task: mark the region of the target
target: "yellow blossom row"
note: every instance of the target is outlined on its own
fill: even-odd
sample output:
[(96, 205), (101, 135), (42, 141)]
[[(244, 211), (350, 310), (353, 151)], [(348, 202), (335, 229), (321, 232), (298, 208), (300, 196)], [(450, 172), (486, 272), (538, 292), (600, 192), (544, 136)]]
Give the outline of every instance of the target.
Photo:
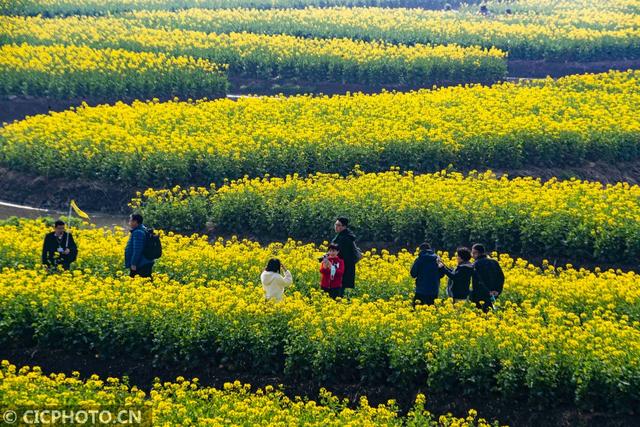
[(445, 5), (456, 6), (469, 2), (462, 0), (0, 0), (0, 14), (35, 15), (41, 14), (46, 16), (80, 14), (91, 15), (112, 14), (132, 10), (171, 10), (191, 8), (223, 9), (228, 8), (299, 8), (313, 6), (342, 6), (346, 7), (359, 6), (390, 7), (418, 7), (432, 9), (442, 9)]
[(85, 45), (96, 48), (118, 48), (139, 52), (156, 52), (171, 55), (183, 55), (206, 59), (216, 63), (228, 64), (230, 77), (270, 79), (275, 78), (281, 79), (294, 78), (314, 82), (332, 81), (380, 85), (384, 84), (427, 85), (438, 83), (495, 82), (506, 74), (505, 53), (499, 50), (474, 47), (416, 45), (412, 46), (396, 45), (378, 41), (366, 42), (347, 39), (308, 39), (284, 35), (262, 35), (247, 33), (216, 34), (193, 31), (153, 29), (143, 27), (133, 21), (112, 17), (95, 18), (91, 17), (45, 18), (0, 17), (0, 42), (40, 44), (68, 44)]
[(204, 60), (181, 56), (173, 57), (162, 54), (148, 53), (136, 53), (120, 49), (94, 49), (82, 46), (71, 46), (53, 45), (49, 46), (15, 45), (0, 45), (0, 95), (14, 95), (18, 94), (62, 98), (85, 97), (90, 96), (117, 100), (124, 97), (149, 98), (156, 96), (177, 95), (199, 97), (215, 97), (225, 94), (228, 84), (224, 72), (225, 68)]
[(395, 165), (418, 172), (438, 170), (451, 164), (461, 168), (541, 166), (578, 164), (585, 160), (618, 161), (640, 158), (640, 119), (634, 108), (640, 104), (639, 71), (577, 76), (522, 85), (506, 83), (489, 86), (454, 87), (405, 93), (384, 93), (373, 95), (267, 97), (195, 102), (151, 102), (80, 108), (64, 112), (32, 117), (0, 129), (0, 162), (6, 166), (50, 176), (80, 177), (121, 182), (128, 186), (220, 183), (226, 178), (230, 179), (267, 174), (283, 176), (289, 173), (335, 172), (346, 174), (358, 163), (366, 171), (386, 170)]
[(146, 391), (119, 378), (109, 377), (101, 380), (96, 374), (87, 379), (81, 379), (78, 371), (68, 375), (61, 373), (45, 374), (39, 366), (24, 366), (19, 368), (4, 359), (0, 366), (0, 407), (17, 409), (16, 419), (28, 422), (37, 418), (34, 410), (42, 411), (37, 416), (44, 421), (59, 415), (45, 410), (65, 411), (72, 420), (82, 420), (85, 414), (80, 415), (83, 409), (97, 413), (101, 418), (96, 419), (140, 425), (171, 427), (178, 425), (218, 426), (227, 425), (256, 425), (365, 426), (379, 425), (394, 426), (415, 426), (488, 427), (499, 423), (490, 424), (478, 418), (476, 410), (471, 410), (466, 418), (457, 418), (447, 414), (437, 418), (424, 409), (425, 395), (418, 395), (415, 405), (406, 417), (400, 417), (393, 401), (376, 407), (370, 406), (366, 398), (361, 398), (357, 408), (351, 409), (344, 402), (322, 388), (319, 403), (306, 399), (287, 397), (282, 391), (270, 386), (253, 390), (249, 384), (243, 384), (238, 381), (225, 383), (222, 389), (202, 386), (197, 377), (189, 381), (179, 376), (175, 382), (155, 382), (150, 390)]
[(638, 403), (640, 386), (640, 322), (616, 317), (609, 309), (579, 314), (564, 311), (550, 302), (504, 303), (498, 311), (487, 314), (464, 305), (445, 303), (413, 309), (406, 299), (367, 301), (355, 298), (347, 302), (333, 300), (314, 292), (309, 298), (296, 293), (279, 303), (265, 302), (261, 289), (255, 286), (178, 283), (158, 275), (152, 283), (139, 279), (108, 277), (103, 279), (80, 271), (50, 275), (42, 271), (5, 269), (0, 275), (0, 344), (5, 348), (22, 348), (27, 342), (43, 351), (66, 348), (98, 354), (101, 359), (137, 363), (153, 361), (155, 368), (173, 368), (177, 362), (185, 371), (199, 366), (222, 366), (230, 371), (284, 374), (289, 379), (319, 380), (327, 384), (347, 378), (362, 384), (392, 384), (399, 386), (424, 383), (433, 394), (448, 390), (454, 385), (465, 395), (496, 393), (495, 398), (506, 402), (524, 394), (537, 404), (576, 403), (582, 407), (624, 412)]
[[(295, 281), (288, 293), (298, 292), (307, 296), (319, 289), (319, 257), (326, 249), (326, 245), (305, 244), (291, 240), (263, 245), (252, 241), (233, 238), (226, 240), (219, 238), (210, 242), (203, 235), (182, 236), (170, 232), (162, 235), (163, 255), (156, 263), (154, 270), (159, 275), (178, 282), (204, 286), (212, 280), (219, 286), (233, 286), (239, 282), (250, 287), (260, 284), (259, 277), (269, 258), (278, 257), (292, 272)], [(608, 310), (622, 318), (640, 321), (640, 278), (633, 272), (578, 269), (571, 266), (556, 268), (546, 262), (537, 267), (522, 259), (517, 259), (502, 253), (498, 258), (506, 274), (506, 291), (501, 297), (501, 302), (509, 301), (515, 304), (549, 302), (565, 311), (579, 314)], [(411, 299), (415, 285), (408, 272), (415, 257), (414, 248), (407, 248), (394, 254), (386, 250), (369, 249), (357, 266), (357, 287), (352, 294), (364, 300), (389, 299), (396, 297)], [(103, 277), (117, 276), (123, 272), (123, 255), (128, 233), (122, 230), (92, 229), (73, 230), (75, 240), (79, 247), (79, 258), (72, 268)], [(37, 269), (40, 264), (40, 252), (44, 234), (50, 230), (42, 221), (10, 221), (0, 227), (0, 267)], [(452, 267), (455, 263), (446, 252), (441, 252), (443, 260)], [(441, 297), (445, 298), (446, 279), (442, 280)]]
[(534, 59), (593, 61), (597, 60), (638, 58), (640, 38), (640, 14), (580, 7), (569, 11), (551, 11), (547, 14), (531, 14), (526, 12), (510, 14), (500, 13), (488, 18), (476, 13), (477, 8), (467, 11), (431, 11), (419, 9), (355, 8), (308, 8), (304, 9), (233, 9), (221, 10), (189, 9), (177, 12), (161, 11), (141, 11), (123, 15), (132, 21), (151, 28), (178, 29), (220, 33), (247, 31), (262, 34), (287, 34), (296, 36), (330, 38), (339, 37), (364, 40), (383, 40), (394, 43), (413, 44), (455, 44), (469, 46), (495, 47), (508, 53), (510, 59)]
[(317, 174), (307, 177), (289, 175), (284, 178), (247, 178), (230, 182), (220, 187), (183, 189), (179, 187), (163, 190), (149, 189), (131, 203), (132, 208), (142, 211), (147, 219), (160, 228), (184, 231), (197, 231), (209, 226), (221, 233), (243, 233), (266, 237), (324, 240), (336, 216), (345, 215), (361, 241), (417, 244), (425, 239), (443, 248), (454, 249), (458, 244), (481, 241), (491, 248), (533, 256), (562, 257), (574, 260), (594, 260), (620, 262), (634, 262), (640, 254), (640, 187), (626, 183), (608, 184), (571, 179), (567, 180), (499, 177), (491, 172), (464, 174), (451, 172), (420, 175), (392, 170), (384, 173), (357, 173), (344, 177), (333, 174)]

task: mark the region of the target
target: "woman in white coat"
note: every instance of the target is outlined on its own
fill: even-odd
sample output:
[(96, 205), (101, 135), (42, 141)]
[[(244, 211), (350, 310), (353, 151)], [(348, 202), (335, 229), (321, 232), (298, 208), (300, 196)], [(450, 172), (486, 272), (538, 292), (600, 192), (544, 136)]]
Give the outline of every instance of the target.
[[(274, 258), (269, 260), (265, 269), (261, 274), (261, 280), (266, 299), (269, 300), (281, 301), (284, 293), (284, 289), (288, 287), (292, 284), (292, 275), (279, 260)], [(284, 275), (280, 274), (284, 270)]]

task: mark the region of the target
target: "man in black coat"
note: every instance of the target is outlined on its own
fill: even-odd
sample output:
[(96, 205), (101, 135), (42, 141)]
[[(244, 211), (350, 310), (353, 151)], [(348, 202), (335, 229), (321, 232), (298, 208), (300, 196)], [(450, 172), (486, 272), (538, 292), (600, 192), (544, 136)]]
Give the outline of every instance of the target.
[(493, 307), (493, 303), (498, 297), (502, 293), (505, 279), (502, 269), (497, 260), (488, 257), (483, 244), (474, 244), (472, 248), (472, 255), (474, 259), (474, 269), (476, 274), (473, 281), (472, 301), (476, 303), (477, 307), (482, 309), (486, 312)]
[(348, 218), (342, 217), (336, 219), (334, 226), (334, 228), (337, 234), (336, 235), (331, 242), (339, 246), (339, 257), (343, 259), (345, 268), (342, 280), (341, 296), (344, 296), (344, 289), (349, 288), (353, 289), (355, 286), (355, 268), (358, 258), (356, 251), (355, 241), (356, 237), (352, 231), (348, 227), (349, 222)]
[(54, 269), (61, 265), (64, 270), (70, 270), (70, 264), (76, 260), (78, 252), (77, 247), (72, 235), (65, 231), (66, 226), (63, 221), (59, 220), (54, 223), (54, 231), (45, 235), (42, 253), (42, 264), (47, 267)]

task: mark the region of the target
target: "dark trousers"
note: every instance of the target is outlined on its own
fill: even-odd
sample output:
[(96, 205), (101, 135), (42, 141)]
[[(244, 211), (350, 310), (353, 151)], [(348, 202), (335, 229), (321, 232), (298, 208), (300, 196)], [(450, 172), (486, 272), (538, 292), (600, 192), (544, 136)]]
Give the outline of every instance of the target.
[(434, 305), (437, 295), (427, 295), (416, 293), (413, 298), (413, 308), (417, 305)]
[(331, 298), (335, 299), (338, 297), (342, 297), (343, 295), (343, 288), (331, 288), (333, 289), (326, 288), (322, 288), (322, 290), (328, 294)]
[(132, 278), (138, 276), (144, 278), (150, 278), (152, 274), (152, 272), (153, 264), (151, 263), (146, 265), (137, 267), (136, 271), (130, 270), (130, 277)]

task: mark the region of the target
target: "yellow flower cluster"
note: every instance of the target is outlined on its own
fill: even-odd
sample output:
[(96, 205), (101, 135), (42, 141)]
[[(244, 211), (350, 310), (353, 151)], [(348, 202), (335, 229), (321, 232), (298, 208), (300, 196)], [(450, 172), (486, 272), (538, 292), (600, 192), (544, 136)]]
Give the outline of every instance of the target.
[(620, 12), (632, 14), (637, 12), (640, 8), (637, 0), (603, 0), (596, 2), (589, 0), (520, 0), (508, 2), (504, 2), (501, 0), (489, 0), (487, 3), (489, 8), (500, 11), (510, 8), (514, 12), (532, 12), (535, 14), (549, 14), (558, 11), (583, 11), (590, 12), (599, 11), (603, 12), (610, 11)]
[(527, 85), (505, 83), (492, 86), (453, 87), (407, 93), (384, 93), (372, 95), (269, 97), (189, 103), (182, 102), (117, 104), (34, 117), (0, 128), (0, 159), (5, 165), (50, 176), (60, 174), (66, 177), (88, 177), (139, 185), (162, 185), (180, 183), (200, 184), (268, 173), (279, 177), (294, 172), (309, 173), (320, 170), (347, 174), (358, 163), (367, 171), (386, 170), (390, 166), (401, 164), (408, 170), (433, 171), (453, 164), (457, 167), (517, 167), (529, 164), (545, 166), (578, 163), (584, 159), (614, 161), (640, 158), (640, 145), (636, 143), (640, 130), (640, 119), (634, 108), (640, 104), (639, 71), (630, 71), (573, 77)]
[(147, 53), (136, 53), (120, 49), (93, 49), (88, 47), (55, 45), (49, 46), (23, 45), (5, 45), (0, 47), (0, 94), (18, 94), (67, 98), (93, 96), (117, 99), (124, 97), (152, 97), (158, 94), (203, 97), (215, 97), (225, 94), (228, 83), (224, 74), (225, 69), (206, 60), (181, 56), (171, 57), (163, 54)]
[(133, 51), (147, 51), (204, 58), (216, 63), (228, 64), (230, 76), (257, 78), (295, 78), (311, 81), (326, 81), (360, 83), (429, 85), (435, 83), (494, 82), (506, 74), (505, 53), (499, 50), (474, 47), (416, 45), (412, 46), (395, 45), (377, 41), (368, 42), (345, 39), (308, 39), (284, 35), (262, 35), (247, 33), (220, 34), (178, 30), (148, 29), (130, 20), (109, 17), (101, 18), (72, 17), (47, 19), (41, 17), (25, 18), (3, 16), (0, 20), (0, 41), (36, 44), (69, 44), (86, 45), (96, 48), (121, 48)]
[(171, 10), (191, 8), (208, 8), (213, 9), (236, 8), (297, 8), (311, 6), (343, 6), (347, 7), (358, 6), (393, 7), (419, 7), (441, 9), (447, 4), (454, 6), (464, 4), (465, 0), (0, 0), (0, 12), (4, 14), (42, 15), (62, 15), (79, 14), (94, 15), (116, 13), (131, 10)]
[(573, 179), (543, 181), (532, 177), (509, 179), (505, 176), (498, 177), (491, 172), (464, 174), (447, 172), (418, 175), (391, 170), (383, 173), (358, 173), (344, 177), (332, 174), (317, 174), (307, 177), (289, 175), (284, 178), (247, 178), (231, 182), (218, 188), (183, 190), (178, 187), (166, 190), (149, 189), (139, 198), (133, 200), (131, 206), (142, 211), (149, 221), (162, 228), (186, 231), (202, 230), (207, 221), (220, 233), (248, 233), (259, 236), (306, 238), (321, 241), (327, 238), (328, 228), (338, 213), (348, 216), (361, 241), (421, 243), (425, 238), (439, 246), (451, 249), (462, 243), (479, 241), (504, 251), (581, 260), (634, 261), (640, 254), (640, 186), (624, 183), (610, 185)]
[(190, 9), (177, 12), (159, 11), (142, 11), (125, 15), (134, 22), (153, 28), (178, 29), (220, 33), (244, 31), (263, 34), (287, 34), (296, 36), (329, 38), (340, 37), (364, 40), (383, 40), (394, 43), (455, 44), (470, 46), (496, 47), (508, 53), (510, 59), (536, 59), (593, 61), (611, 58), (619, 59), (639, 57), (637, 46), (640, 39), (640, 15), (636, 13), (576, 7), (570, 10), (551, 10), (546, 14), (519, 13), (510, 15), (499, 13), (489, 19), (478, 14), (476, 6), (473, 10), (457, 12), (433, 11), (418, 9), (343, 8), (272, 9), (268, 10), (250, 9), (211, 10)]
[[(105, 380), (94, 375), (83, 381), (75, 371), (70, 377), (62, 373), (45, 375), (39, 366), (18, 368), (4, 359), (0, 366), (0, 406), (7, 408), (37, 408), (43, 410), (47, 408), (70, 411), (89, 410), (107, 411), (110, 417), (140, 421), (141, 425), (172, 427), (178, 425), (216, 426), (229, 425), (272, 425), (359, 426), (385, 425), (389, 426), (418, 425), (425, 426), (488, 427), (492, 425), (477, 417), (476, 411), (470, 410), (468, 418), (458, 418), (448, 415), (442, 420), (433, 416), (424, 409), (424, 395), (419, 395), (411, 412), (407, 417), (399, 417), (393, 402), (375, 407), (370, 406), (363, 398), (356, 409), (349, 409), (345, 402), (321, 389), (321, 401), (317, 403), (313, 401), (287, 397), (283, 392), (271, 386), (253, 390), (249, 384), (243, 384), (238, 381), (225, 383), (222, 389), (201, 386), (198, 377), (188, 381), (180, 376), (175, 382), (156, 382), (151, 390), (147, 392), (118, 378), (110, 377)], [(27, 419), (33, 419), (33, 415), (27, 415)]]
[(0, 275), (0, 310), (4, 316), (0, 328), (0, 346), (22, 346), (24, 338), (44, 349), (73, 348), (77, 351), (94, 351), (104, 358), (123, 358), (123, 354), (153, 362), (160, 369), (179, 363), (183, 370), (205, 365), (223, 365), (229, 370), (283, 373), (291, 378), (320, 379), (331, 382), (347, 371), (363, 384), (377, 383), (412, 384), (425, 377), (432, 394), (449, 389), (453, 380), (469, 395), (496, 389), (505, 400), (527, 392), (531, 398), (557, 402), (567, 399), (588, 408), (597, 403), (619, 410), (633, 404), (640, 386), (640, 321), (617, 315), (607, 308), (577, 314), (563, 310), (548, 300), (526, 301), (519, 305), (505, 301), (498, 312), (485, 314), (466, 305), (454, 305), (449, 302), (413, 310), (406, 299), (366, 301), (355, 297), (348, 302), (334, 301), (315, 292), (309, 298), (294, 293), (279, 303), (265, 302), (261, 289), (253, 286), (179, 283), (157, 275), (152, 284), (140, 279), (110, 277), (100, 278), (79, 271), (52, 275), (40, 271), (5, 269)]
[[(239, 283), (251, 287), (259, 285), (259, 277), (268, 260), (273, 257), (281, 259), (293, 273), (294, 283), (288, 293), (299, 292), (304, 295), (310, 295), (319, 288), (318, 257), (326, 251), (326, 245), (305, 244), (291, 240), (263, 245), (247, 240), (230, 239), (208, 242), (206, 237), (197, 235), (187, 236), (171, 233), (162, 233), (163, 254), (153, 270), (164, 277), (182, 283), (204, 286), (213, 281), (219, 286), (234, 286)], [(571, 266), (554, 268), (546, 262), (539, 268), (525, 261), (502, 254), (499, 258), (506, 275), (507, 291), (500, 300), (518, 303), (547, 301), (566, 311), (578, 314), (595, 312), (604, 307), (620, 316), (626, 316), (634, 320), (640, 320), (640, 289), (636, 284), (640, 279), (637, 274), (631, 272), (576, 269)], [(357, 265), (357, 286), (354, 294), (365, 300), (401, 298), (406, 299), (412, 296), (415, 285), (408, 272), (415, 257), (413, 249), (392, 254), (386, 250), (371, 249)], [(72, 231), (80, 250), (74, 269), (86, 271), (100, 277), (117, 276), (123, 269), (123, 254), (128, 234), (121, 230), (112, 231), (103, 229), (81, 229)], [(40, 262), (39, 255), (44, 234), (51, 229), (39, 221), (22, 221), (0, 226), (0, 267), (36, 269)], [(446, 252), (441, 252), (442, 259), (453, 267), (454, 263)], [(441, 293), (443, 297), (447, 279), (443, 279)]]

